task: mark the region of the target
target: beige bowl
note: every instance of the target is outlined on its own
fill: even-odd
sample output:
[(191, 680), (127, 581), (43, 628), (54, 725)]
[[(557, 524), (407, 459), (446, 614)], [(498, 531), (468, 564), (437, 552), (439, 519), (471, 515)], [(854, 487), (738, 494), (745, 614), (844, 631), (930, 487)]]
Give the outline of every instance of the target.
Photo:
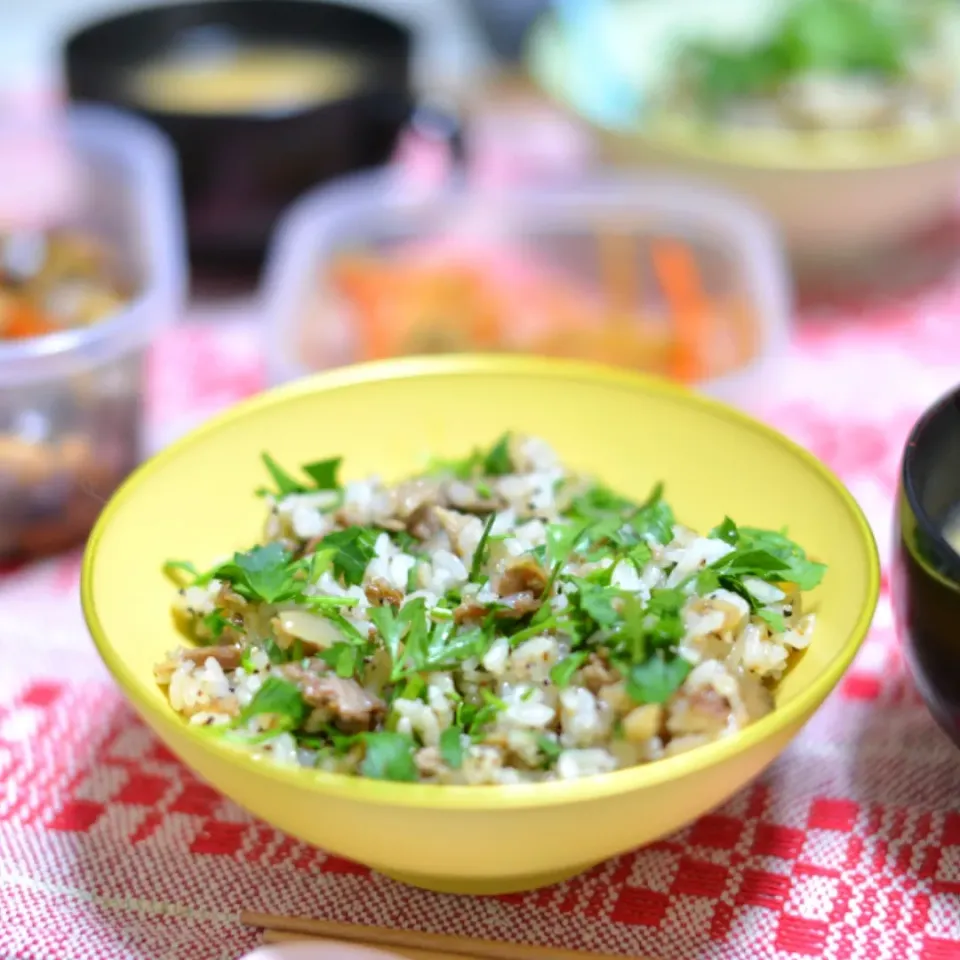
[[(628, 127), (612, 126), (590, 116), (578, 99), (578, 75), (557, 22), (547, 16), (532, 30), (527, 63), (535, 83), (562, 108), (588, 123), (599, 138), (603, 159), (617, 166), (678, 172), (725, 187), (754, 201), (778, 224), (790, 254), (803, 264), (855, 260), (895, 247), (937, 221), (954, 203), (960, 183), (960, 124), (944, 123), (920, 129), (895, 128), (867, 131), (722, 130), (677, 115)], [(673, 7), (674, 19), (647, 17), (644, 9), (633, 9), (633, 19), (608, 32), (612, 48), (611, 62), (617, 66), (617, 43), (643, 38), (631, 56), (640, 63), (629, 80), (636, 87), (654, 83), (667, 63), (663, 49), (677, 39), (677, 7)]]

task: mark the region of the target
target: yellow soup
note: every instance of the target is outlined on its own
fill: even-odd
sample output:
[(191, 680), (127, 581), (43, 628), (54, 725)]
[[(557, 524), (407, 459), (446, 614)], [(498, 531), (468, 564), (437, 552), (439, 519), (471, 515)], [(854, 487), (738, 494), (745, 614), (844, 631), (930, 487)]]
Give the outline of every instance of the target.
[(280, 46), (243, 49), (214, 55), (209, 51), (165, 57), (141, 68), (133, 78), (132, 93), (145, 106), (162, 111), (202, 114), (229, 113), (298, 108), (341, 97), (359, 86), (363, 77), (363, 66), (356, 58), (328, 50)]

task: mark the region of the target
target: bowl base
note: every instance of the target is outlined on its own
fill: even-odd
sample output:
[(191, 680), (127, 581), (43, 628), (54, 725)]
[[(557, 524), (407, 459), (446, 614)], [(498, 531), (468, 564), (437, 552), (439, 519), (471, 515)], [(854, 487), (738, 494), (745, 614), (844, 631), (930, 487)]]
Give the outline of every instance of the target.
[(441, 877), (387, 870), (378, 870), (381, 874), (400, 883), (437, 893), (476, 896), (492, 896), (526, 892), (566, 881), (592, 868), (595, 864), (590, 863), (579, 867), (541, 873), (495, 878)]

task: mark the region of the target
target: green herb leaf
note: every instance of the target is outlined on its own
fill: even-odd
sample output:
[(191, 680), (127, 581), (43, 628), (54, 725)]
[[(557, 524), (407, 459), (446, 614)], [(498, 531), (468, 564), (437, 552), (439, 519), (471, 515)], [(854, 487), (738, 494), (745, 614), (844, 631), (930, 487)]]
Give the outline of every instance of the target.
[(646, 543), (640, 543), (630, 548), (626, 556), (629, 561), (633, 564), (638, 574), (641, 574), (653, 556), (651, 547)]
[[(173, 581), (179, 587), (191, 585), (202, 576), (193, 563), (188, 561), (168, 560), (163, 564), (163, 571), (166, 576)], [(187, 577), (180, 576), (185, 573)]]
[(361, 733), (360, 738), (365, 747), (365, 754), (360, 766), (361, 773), (368, 778), (400, 782), (413, 782), (419, 779), (418, 771), (413, 757), (414, 745), (412, 738), (396, 732)]
[(451, 726), (444, 730), (440, 737), (439, 745), (441, 756), (445, 764), (456, 771), (462, 766), (464, 755), (462, 740), (462, 732), (457, 726)]
[(646, 605), (644, 621), (649, 642), (654, 647), (664, 647), (673, 645), (683, 637), (685, 630), (682, 618), (682, 609), (687, 599), (684, 593), (678, 589), (659, 588), (652, 591), (650, 599)]
[(308, 578), (311, 583), (317, 583), (323, 574), (333, 570), (333, 562), (339, 548), (334, 547), (318, 547), (310, 558)]
[(547, 761), (551, 764), (557, 760), (562, 752), (562, 749), (556, 741), (545, 735), (541, 734), (537, 738), (537, 744), (541, 753), (543, 753)]
[(586, 543), (586, 534), (592, 523), (552, 523), (546, 527), (546, 557), (551, 566), (564, 564), (573, 553)]
[(642, 539), (650, 538), (656, 542), (665, 545), (671, 542), (673, 538), (673, 528), (676, 522), (672, 509), (663, 498), (663, 485), (658, 483), (646, 500), (629, 519), (629, 523), (637, 535)]
[(620, 617), (613, 605), (613, 601), (623, 595), (619, 589), (612, 587), (604, 587), (593, 584), (586, 580), (575, 580), (578, 587), (577, 603), (580, 609), (599, 625), (609, 627), (617, 623)]
[(369, 612), (370, 618), (378, 630), (383, 645), (390, 655), (394, 672), (399, 668), (401, 656), (401, 642), (418, 605), (423, 608), (423, 598), (418, 598), (408, 603), (399, 611), (388, 605), (371, 608)]
[(376, 554), (376, 544), (379, 534), (375, 529), (358, 526), (353, 526), (329, 534), (322, 539), (320, 546), (325, 549), (336, 549), (332, 561), (334, 572), (348, 585), (357, 585), (361, 583), (367, 566)]
[(506, 432), (494, 444), (484, 458), (482, 467), (485, 476), (500, 476), (510, 474), (513, 470), (513, 466), (509, 451), (510, 433)]
[(496, 519), (496, 514), (491, 513), (488, 517), (485, 523), (475, 551), (473, 557), (469, 574), (469, 581), (476, 582), (480, 574), (484, 562), (487, 549), (487, 542), (493, 525)]
[(786, 630), (786, 626), (783, 614), (778, 611), (763, 608), (756, 610), (756, 615), (762, 620), (776, 633), (782, 633)]
[(681, 657), (666, 658), (658, 652), (644, 663), (633, 665), (627, 677), (627, 692), (634, 701), (641, 704), (661, 704), (666, 702), (682, 684), (692, 669), (692, 665)]
[(479, 626), (444, 638), (445, 642), (436, 649), (430, 650), (427, 658), (420, 669), (432, 672), (453, 669), (464, 661), (473, 657), (480, 659), (489, 648), (492, 642), (492, 638), (487, 631)]
[(223, 632), (229, 621), (224, 616), (220, 610), (215, 609), (203, 617), (201, 622), (209, 631), (213, 639), (219, 639)]
[(263, 451), (261, 458), (277, 488), (277, 496), (281, 498), (292, 494), (305, 492), (306, 488), (303, 484), (288, 473), (267, 453)]
[(302, 469), (313, 481), (317, 490), (335, 490), (341, 488), (338, 479), (338, 474), (342, 461), (342, 457), (336, 457), (303, 465)]
[(313, 610), (321, 613), (327, 610), (335, 610), (343, 608), (349, 608), (357, 606), (360, 602), (358, 598), (354, 597), (327, 595), (305, 595), (299, 600), (304, 604), (308, 606)]
[(329, 648), (317, 652), (316, 656), (333, 669), (338, 676), (345, 679), (351, 678), (356, 674), (358, 664), (362, 654), (362, 650), (357, 644), (344, 641), (334, 643)]
[(290, 555), (279, 543), (275, 542), (256, 547), (244, 553), (236, 553), (232, 560), (212, 570), (212, 577), (231, 581), (240, 593), (267, 603), (273, 603), (295, 596), (299, 591), (299, 586), (293, 580), (289, 569)]
[(240, 725), (246, 724), (251, 718), (264, 714), (268, 714), (277, 717), (276, 726), (286, 730), (296, 729), (303, 720), (307, 711), (306, 705), (298, 688), (294, 683), (279, 677), (271, 676), (266, 680), (240, 715), (239, 720)]
[[(775, 557), (784, 563), (783, 576), (778, 579), (796, 584), (799, 589), (804, 591), (813, 589), (821, 582), (827, 568), (825, 564), (809, 560), (804, 550), (796, 543), (787, 537), (785, 533), (749, 527), (740, 527), (739, 547), (745, 550), (757, 549)], [(770, 579), (760, 574), (752, 574), (764, 579)]]
[(262, 645), (270, 663), (275, 665), (288, 662), (288, 657), (285, 651), (271, 638), (267, 638)]
[(636, 504), (601, 485), (596, 485), (573, 499), (571, 503), (570, 512), (580, 517), (596, 520), (614, 514), (622, 518), (636, 509)]
[(727, 516), (720, 525), (716, 526), (709, 532), (708, 537), (712, 539), (719, 539), (731, 545), (736, 545), (739, 538), (739, 531), (736, 524), (731, 518)]
[(553, 683), (561, 689), (569, 685), (575, 673), (587, 661), (588, 653), (581, 651), (577, 651), (570, 654), (551, 668), (550, 677)]

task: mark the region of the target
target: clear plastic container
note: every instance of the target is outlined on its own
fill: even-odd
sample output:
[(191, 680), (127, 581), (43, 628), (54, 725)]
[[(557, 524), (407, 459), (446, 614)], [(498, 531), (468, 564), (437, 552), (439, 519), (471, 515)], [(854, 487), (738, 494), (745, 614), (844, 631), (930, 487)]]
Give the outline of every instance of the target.
[[(764, 218), (732, 197), (685, 181), (619, 177), (474, 192), (453, 181), (433, 189), (389, 169), (317, 189), (295, 204), (282, 221), (272, 246), (262, 287), (268, 334), (266, 349), (270, 380), (275, 384), (327, 367), (390, 355), (476, 349), (520, 351), (597, 360), (676, 377), (723, 398), (746, 405), (786, 345), (792, 302), (789, 274), (777, 235)], [(421, 278), (440, 263), (469, 262), (468, 272), (490, 269), (489, 282), (448, 275), (411, 307), (410, 276), (419, 269)], [(470, 288), (461, 303), (450, 290)], [(434, 309), (433, 326), (425, 318)]]
[[(81, 106), (69, 109), (55, 127), (40, 131), (49, 148), (59, 149), (70, 168), (72, 189), (64, 193), (63, 209), (41, 223), (7, 223), (0, 208), (0, 229), (74, 228), (96, 238), (112, 250), (134, 296), (116, 315), (93, 325), (29, 339), (0, 341), (0, 563), (42, 555), (83, 541), (106, 498), (141, 459), (146, 349), (162, 326), (178, 317), (186, 298), (187, 268), (175, 157), (164, 137), (142, 121), (105, 108)], [(37, 128), (0, 126), (0, 149), (38, 136)], [(24, 191), (36, 187), (25, 181)]]

